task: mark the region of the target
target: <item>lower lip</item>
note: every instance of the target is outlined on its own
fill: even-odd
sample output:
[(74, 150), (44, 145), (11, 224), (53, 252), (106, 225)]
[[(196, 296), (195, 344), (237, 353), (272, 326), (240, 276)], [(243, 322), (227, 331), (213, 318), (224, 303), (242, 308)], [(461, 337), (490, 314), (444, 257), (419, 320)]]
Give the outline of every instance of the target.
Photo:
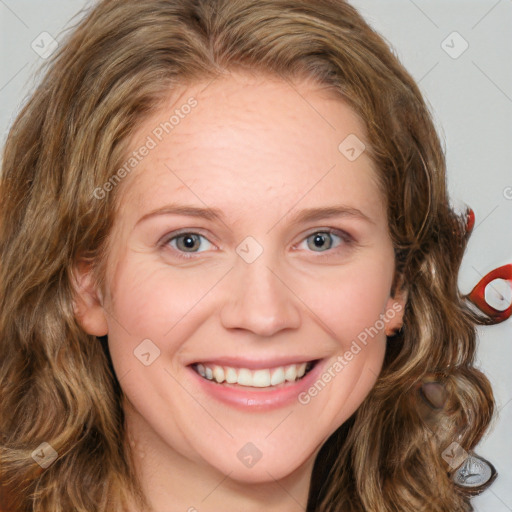
[(187, 368), (198, 382), (202, 390), (217, 400), (234, 407), (242, 409), (245, 411), (263, 411), (270, 410), (286, 406), (298, 402), (298, 398), (299, 394), (306, 391), (316, 380), (321, 371), (324, 362), (320, 359), (315, 365), (304, 377), (297, 381), (293, 382), (287, 382), (275, 387), (259, 389), (232, 384), (221, 384), (206, 379), (201, 376), (191, 367)]

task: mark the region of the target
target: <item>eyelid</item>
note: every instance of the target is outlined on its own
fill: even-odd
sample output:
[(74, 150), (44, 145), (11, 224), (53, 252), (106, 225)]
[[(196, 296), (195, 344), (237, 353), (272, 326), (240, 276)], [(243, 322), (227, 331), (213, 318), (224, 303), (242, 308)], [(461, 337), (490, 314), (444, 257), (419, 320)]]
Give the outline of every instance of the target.
[(308, 234), (303, 235), (301, 241), (308, 238), (310, 236), (317, 233), (326, 233), (333, 234), (340, 237), (346, 241), (351, 241), (355, 242), (354, 238), (351, 234), (344, 230), (338, 228), (326, 227), (317, 228), (310, 230)]
[[(181, 235), (188, 234), (197, 234), (207, 239), (211, 243), (215, 243), (210, 240), (210, 234), (205, 234), (205, 230), (201, 228), (184, 228), (174, 231), (170, 232), (161, 237), (157, 243), (158, 246), (167, 244), (173, 239)], [(214, 235), (211, 237), (215, 239)]]

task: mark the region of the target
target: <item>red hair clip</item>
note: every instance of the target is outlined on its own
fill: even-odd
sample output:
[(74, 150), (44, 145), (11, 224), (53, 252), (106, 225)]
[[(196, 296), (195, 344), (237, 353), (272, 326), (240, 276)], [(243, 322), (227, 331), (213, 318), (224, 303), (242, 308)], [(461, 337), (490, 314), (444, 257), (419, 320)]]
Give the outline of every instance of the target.
[(475, 215), (473, 210), (469, 207), (468, 207), (466, 211), (466, 232), (469, 233), (471, 232), (474, 226), (475, 222)]
[(495, 324), (500, 323), (508, 319), (512, 314), (512, 264), (508, 264), (493, 270), (483, 277), (473, 289), (468, 296), (469, 300), (485, 313), (493, 319)]

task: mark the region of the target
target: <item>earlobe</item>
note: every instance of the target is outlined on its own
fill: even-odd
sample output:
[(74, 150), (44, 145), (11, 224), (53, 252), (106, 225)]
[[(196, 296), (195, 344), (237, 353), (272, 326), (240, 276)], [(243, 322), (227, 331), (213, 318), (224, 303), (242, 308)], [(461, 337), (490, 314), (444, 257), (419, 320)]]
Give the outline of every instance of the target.
[(77, 263), (73, 269), (72, 273), (73, 301), (73, 308), (77, 322), (87, 334), (100, 337), (108, 334), (108, 325), (103, 304), (103, 299), (93, 275), (91, 263), (82, 260)]
[(390, 337), (396, 335), (401, 329), (403, 325), (403, 319), (408, 296), (408, 292), (405, 288), (397, 291), (394, 295), (389, 297), (386, 308), (386, 318), (388, 319), (385, 330), (386, 336)]

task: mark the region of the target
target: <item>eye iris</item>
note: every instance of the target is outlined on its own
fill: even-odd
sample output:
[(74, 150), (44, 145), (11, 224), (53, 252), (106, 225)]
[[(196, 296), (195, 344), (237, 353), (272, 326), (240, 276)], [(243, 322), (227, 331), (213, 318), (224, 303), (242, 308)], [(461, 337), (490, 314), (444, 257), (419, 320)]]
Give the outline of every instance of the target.
[[(197, 235), (191, 234), (186, 234), (179, 237), (178, 236), (177, 243), (178, 247), (181, 249), (189, 250), (194, 248), (194, 244), (198, 242), (199, 238)], [(184, 241), (181, 244), (180, 241)]]
[(314, 247), (313, 247), (308, 243), (309, 247), (312, 248), (330, 248), (331, 244), (330, 242), (328, 245), (329, 246), (325, 246), (326, 241), (328, 241), (330, 236), (329, 233), (316, 233), (313, 238), (313, 241)]

